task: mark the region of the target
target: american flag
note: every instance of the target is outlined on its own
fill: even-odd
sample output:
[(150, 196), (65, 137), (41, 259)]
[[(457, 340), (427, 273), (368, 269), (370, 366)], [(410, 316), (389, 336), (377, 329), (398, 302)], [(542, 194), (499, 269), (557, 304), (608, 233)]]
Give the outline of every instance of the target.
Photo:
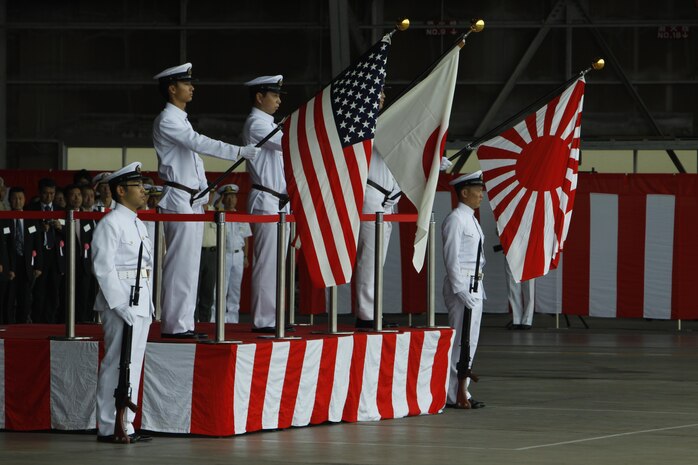
[(386, 73), (387, 54), (390, 46), (390, 34), (368, 50), (357, 62), (342, 73), (331, 83), (286, 119), (282, 143), (287, 187), (304, 255), (315, 287), (327, 287), (346, 283), (351, 280), (356, 251), (361, 211), (381, 93)]

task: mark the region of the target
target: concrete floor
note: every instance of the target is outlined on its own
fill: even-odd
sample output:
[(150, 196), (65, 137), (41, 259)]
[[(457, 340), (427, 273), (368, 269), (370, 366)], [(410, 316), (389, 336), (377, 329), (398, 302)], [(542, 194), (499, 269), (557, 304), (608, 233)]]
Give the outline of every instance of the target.
[(105, 464), (118, 463), (160, 464), (200, 463), (213, 464), (429, 464), (698, 464), (698, 322), (686, 322), (678, 333), (675, 322), (589, 319), (590, 330), (583, 329), (579, 320), (571, 319), (572, 328), (556, 330), (553, 318), (538, 314), (532, 331), (508, 331), (503, 328), (508, 319), (505, 315), (486, 315), (475, 370), (482, 380), (471, 389), (477, 399), (487, 402), (487, 408), (475, 411), (444, 410), (444, 414), (368, 423), (334, 424), (225, 438), (158, 436), (153, 442), (126, 446), (97, 444), (93, 434), (26, 433), (0, 432), (0, 464)]

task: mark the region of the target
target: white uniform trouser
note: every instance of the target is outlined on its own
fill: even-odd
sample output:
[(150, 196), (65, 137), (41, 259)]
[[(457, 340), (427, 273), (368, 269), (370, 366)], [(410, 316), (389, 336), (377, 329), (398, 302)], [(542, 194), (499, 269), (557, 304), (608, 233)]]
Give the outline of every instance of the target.
[(233, 251), (226, 252), (226, 281), (227, 285), (226, 304), (225, 323), (239, 323), (239, 314), (241, 290), (241, 285), (244, 268), (244, 254), (242, 249), (236, 253), (231, 252)]
[[(203, 234), (203, 222), (165, 222), (164, 228), (167, 251), (163, 267), (161, 332), (165, 334), (172, 334), (195, 330), (194, 312), (196, 307), (197, 289)], [(203, 209), (199, 207), (193, 207), (193, 213), (202, 213)], [(178, 213), (163, 208), (162, 213)]]
[[(357, 256), (355, 264), (354, 278), (355, 302), (354, 300), (356, 317), (362, 320), (374, 320), (374, 294), (375, 272), (375, 221), (369, 222), (362, 221), (361, 223), (357, 247)], [(384, 265), (387, 255), (388, 247), (392, 229), (392, 223), (386, 222), (384, 226), (382, 266)]]
[[(118, 385), (119, 373), (119, 367), (124, 321), (112, 310), (100, 312), (104, 334), (104, 357), (101, 362), (99, 369), (97, 392), (97, 418), (99, 435), (110, 435), (114, 434), (116, 415), (114, 392)], [(135, 316), (133, 328), (130, 373), (130, 384), (132, 389), (131, 400), (137, 404), (139, 392), (142, 368), (147, 339), (152, 317)], [(134, 431), (132, 423), (136, 414), (127, 408), (127, 433), (131, 435)]]
[(532, 325), (534, 313), (535, 283), (534, 279), (518, 283), (514, 279), (513, 275), (507, 262), (506, 269), (508, 292), (508, 300), (511, 307), (513, 320), (512, 324), (517, 325)]
[[(464, 305), (456, 295), (445, 290), (444, 295), (445, 303), (448, 311), (449, 325), (455, 329), (455, 337), (451, 357), (448, 396), (447, 402), (451, 404), (455, 404), (457, 400), (458, 381), (457, 370), (457, 365), (460, 359), (461, 347), (461, 337), (463, 325)], [(478, 303), (474, 307), (471, 312), (470, 335), (470, 347), (471, 367), (474, 360), (479, 338), (480, 328), (483, 308), (481, 299), (477, 299)], [(450, 291), (450, 285), (446, 284), (448, 291)], [(468, 387), (471, 379), (467, 379)]]
[[(276, 322), (276, 281), (277, 259), (277, 223), (252, 223), (252, 228), (254, 244), (253, 251), (253, 261), (251, 289), (251, 310), (254, 328), (274, 327)], [(260, 211), (255, 209), (252, 214), (260, 215), (277, 214), (277, 212)], [(288, 239), (288, 225), (286, 235)]]

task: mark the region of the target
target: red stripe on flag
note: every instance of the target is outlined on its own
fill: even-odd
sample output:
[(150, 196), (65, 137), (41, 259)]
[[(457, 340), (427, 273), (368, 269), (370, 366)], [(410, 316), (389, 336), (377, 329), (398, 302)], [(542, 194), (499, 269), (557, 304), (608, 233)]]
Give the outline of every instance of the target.
[[(340, 237), (344, 239), (344, 248), (349, 252), (350, 258), (356, 255), (356, 245), (350, 219), (345, 200), (348, 193), (343, 192), (337, 166), (334, 159), (335, 155), (330, 144), (325, 124), (325, 115), (322, 108), (322, 101), (323, 91), (316, 96), (314, 103), (314, 125), (317, 137), (317, 141), (321, 152), (325, 171), (332, 194), (333, 204), (324, 204), (328, 211), (335, 210), (339, 219), (342, 231), (342, 236), (337, 235), (333, 229), (331, 236), (324, 236), (327, 249), (331, 247), (335, 253), (335, 248), (342, 245)], [(348, 174), (355, 191), (357, 183), (361, 192), (361, 179), (355, 179), (358, 175), (354, 151), (350, 146), (343, 150), (343, 154), (347, 167)], [(348, 278), (343, 275), (341, 267), (338, 266), (336, 271), (333, 265), (334, 276), (338, 283), (344, 283)], [(339, 259), (337, 258), (337, 265), (339, 265)], [(328, 248), (328, 243), (332, 244)]]
[(314, 404), (310, 422), (312, 424), (319, 424), (328, 421), (329, 415), (329, 407), (334, 381), (338, 341), (338, 338), (329, 338), (323, 340), (323, 344), (319, 370)]
[(429, 409), (429, 414), (434, 414), (440, 411), (445, 406), (447, 395), (446, 379), (448, 371), (450, 367), (450, 352), (451, 346), (450, 342), (453, 332), (452, 328), (440, 330), (440, 335), (433, 361), (431, 382), (430, 385), (432, 397), (432, 402)]
[(394, 418), (393, 399), (393, 393), (392, 391), (397, 335), (387, 333), (383, 335), (382, 343), (377, 392), (377, 407), (381, 418)]
[(525, 124), (531, 138), (535, 140), (538, 136), (536, 117), (538, 112), (534, 112), (525, 119)]
[[(285, 176), (287, 180), (287, 190), (290, 200), (292, 209), (297, 217), (297, 221), (298, 233), (303, 243), (314, 244), (307, 228), (302, 226), (307, 223), (306, 215), (300, 197), (295, 177), (293, 174), (293, 162), (285, 156), (284, 164)], [(302, 257), (304, 258), (308, 275), (313, 283), (322, 283), (323, 279), (320, 271), (318, 259), (313, 247), (302, 249)], [(289, 136), (282, 139), (283, 154), (290, 154)], [(292, 116), (285, 124), (284, 131), (288, 134), (290, 130), (290, 125)]]
[[(621, 191), (618, 197), (618, 236), (617, 245), (618, 249), (617, 266), (617, 312), (616, 317), (621, 318), (633, 317), (642, 318), (643, 314), (644, 293), (640, 290), (644, 289), (645, 230), (646, 214), (646, 195), (635, 193), (622, 195)], [(621, 187), (619, 182), (616, 187)]]
[[(521, 136), (514, 126), (501, 134), (501, 138), (502, 137), (521, 148), (528, 144)], [(479, 153), (478, 154), (478, 158), (480, 158)]]
[(672, 274), (672, 298), (671, 319), (696, 319), (698, 314), (697, 310), (695, 293), (696, 289), (695, 268), (698, 261), (698, 243), (695, 236), (698, 229), (698, 181), (696, 174), (680, 174), (675, 176), (678, 182), (675, 211)]
[(302, 340), (300, 341), (291, 341), (289, 348), (289, 352), (280, 405), (278, 423), (278, 428), (287, 428), (291, 426), (293, 418), (299, 387), (305, 353), (308, 341)]
[(421, 359), (424, 340), (424, 331), (416, 331), (411, 333), (407, 370), (406, 385), (406, 398), (408, 406), (408, 415), (413, 416), (422, 414), (418, 403), (417, 386), (418, 378), (421, 367)]
[(546, 106), (544, 116), (544, 125), (542, 134), (543, 136), (551, 134), (552, 121), (556, 112), (558, 104), (560, 100), (560, 96), (558, 95), (549, 102)]
[(272, 342), (265, 343), (257, 343), (251, 383), (246, 432), (262, 430), (262, 419), (266, 389), (272, 351)]
[[(513, 183), (518, 182), (515, 174), (500, 182), (496, 186), (492, 188), (487, 190), (488, 198), (492, 199), (498, 195), (509, 186)], [(502, 209), (501, 205), (507, 205), (516, 194), (521, 188), (521, 184), (507, 194), (500, 202), (497, 207), (499, 208), (499, 213), (495, 212), (496, 218), (501, 214)], [(490, 179), (488, 174), (484, 181), (488, 182), (491, 178)]]
[(535, 206), (530, 231), (528, 235), (528, 242), (521, 280), (526, 280), (540, 276), (544, 274), (545, 262), (545, 205), (544, 192), (537, 192)]
[(500, 242), (504, 249), (505, 253), (508, 252), (509, 248), (515, 237), (519, 229), (522, 218), (531, 196), (532, 191), (526, 190), (522, 196), (511, 217), (505, 227), (500, 236)]
[[(304, 176), (311, 196), (314, 201), (313, 205), (321, 232), (323, 238), (333, 238), (333, 232), (326, 213), (324, 213), (328, 207), (324, 202), (319, 182), (313, 164), (312, 159), (308, 156), (300, 158)], [(308, 214), (304, 211), (299, 193), (293, 197), (299, 199), (296, 203), (300, 209), (300, 216), (302, 220), (297, 222), (299, 232), (301, 236), (301, 242), (311, 247), (304, 248), (306, 257), (311, 256), (313, 260), (307, 260), (311, 277), (316, 284), (324, 281), (319, 265), (318, 258), (314, 250), (314, 243), (307, 220)], [(298, 144), (300, 153), (305, 154), (310, 152), (306, 131), (306, 106), (302, 106), (299, 110), (298, 116), (297, 133)], [(336, 248), (332, 247), (326, 247), (330, 267), (335, 278), (342, 275)], [(291, 175), (293, 178), (293, 170), (291, 166)], [(293, 160), (288, 164), (293, 165)]]
[(493, 211), (494, 215), (497, 220), (508, 207), (511, 202), (519, 193), (524, 187), (512, 176), (510, 183), (511, 182), (517, 181), (517, 185), (511, 189), (509, 193), (497, 204)]
[(350, 369), (348, 391), (342, 417), (342, 421), (356, 422), (357, 420), (360, 397), (363, 385), (363, 376), (365, 361), (365, 357), (367, 342), (367, 334), (358, 333), (354, 335), (354, 345)]
[(50, 404), (50, 340), (42, 340), (5, 339), (4, 345), (5, 355), (5, 428), (9, 430), (25, 431), (32, 430), (43, 430), (51, 428)]
[[(578, 80), (571, 94), (563, 113), (556, 131), (555, 135), (561, 137), (563, 132), (570, 123), (571, 119), (577, 115), (575, 126), (579, 126), (581, 119), (581, 112), (577, 113), (579, 106), (572, 103), (579, 102), (584, 92), (585, 86), (584, 82)], [(572, 130), (566, 139), (572, 138), (574, 134), (574, 130)]]
[(214, 436), (234, 434), (234, 413), (233, 409), (234, 399), (234, 379), (237, 347), (228, 345), (214, 345), (198, 344), (196, 350), (193, 377), (190, 433), (195, 434), (210, 435)]
[(590, 265), (589, 261), (590, 247), (590, 233), (589, 229), (590, 219), (590, 198), (588, 192), (579, 193), (575, 202), (574, 214), (571, 221), (569, 234), (565, 246), (563, 261), (563, 276), (562, 309), (564, 314), (583, 315), (589, 315), (589, 286), (590, 280), (589, 275)]

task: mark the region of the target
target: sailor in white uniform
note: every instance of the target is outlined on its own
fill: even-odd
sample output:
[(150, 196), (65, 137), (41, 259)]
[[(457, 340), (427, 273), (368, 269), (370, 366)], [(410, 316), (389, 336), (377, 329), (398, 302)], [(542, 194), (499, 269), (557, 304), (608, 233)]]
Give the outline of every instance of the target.
[[(119, 369), (124, 321), (133, 327), (130, 370), (131, 400), (137, 404), (145, 348), (154, 309), (151, 298), (153, 257), (152, 243), (147, 234), (145, 225), (137, 218), (136, 210), (145, 204), (145, 192), (142, 182), (139, 162), (135, 162), (106, 177), (117, 205), (97, 225), (93, 235), (92, 248), (93, 270), (100, 288), (94, 307), (95, 311), (100, 312), (104, 337), (104, 357), (100, 365), (97, 390), (97, 407), (98, 441), (113, 442), (116, 413), (114, 392), (118, 384)], [(151, 438), (136, 435), (132, 423), (136, 414), (127, 409), (127, 432), (131, 437), (131, 442), (143, 441)], [(140, 286), (140, 297), (137, 305), (132, 305), (130, 300), (134, 286)], [(139, 252), (142, 243), (142, 253), (140, 283), (136, 282)]]
[[(249, 224), (242, 222), (226, 222), (226, 240), (225, 244), (226, 250), (226, 281), (227, 285), (225, 323), (239, 323), (241, 284), (244, 270), (248, 265), (248, 238), (253, 235)], [(218, 193), (221, 197), (221, 203), (225, 212), (235, 213), (238, 197), (239, 187), (235, 184), (229, 184), (219, 188)]]
[[(458, 385), (457, 366), (460, 359), (461, 349), (460, 345), (464, 311), (466, 306), (472, 310), (470, 329), (470, 348), (471, 365), (475, 355), (479, 337), (485, 291), (482, 281), (482, 270), (485, 264), (484, 249), (484, 234), (474, 214), (482, 201), (484, 184), (481, 170), (473, 173), (461, 176), (448, 183), (454, 187), (459, 202), (457, 207), (446, 217), (442, 225), (443, 251), (446, 273), (443, 289), (443, 294), (449, 317), (449, 325), (456, 330), (451, 358), (449, 387), (447, 403), (456, 405)], [(468, 391), (469, 408), (484, 408), (484, 403), (474, 400)], [(471, 289), (475, 279), (480, 281), (476, 293)], [(478, 251), (480, 252), (479, 269), (476, 276), (476, 267)]]
[[(355, 324), (356, 328), (372, 328), (374, 312), (375, 252), (375, 221), (361, 221), (357, 245), (357, 253), (353, 278)], [(363, 204), (362, 213), (374, 215), (378, 212), (389, 214), (397, 213), (397, 204), (401, 195), (401, 191), (399, 186), (379, 152), (374, 147), (372, 152)], [(382, 266), (384, 265), (392, 230), (392, 222), (384, 222)], [(379, 110), (383, 108), (385, 95), (381, 90), (379, 105)], [(383, 326), (388, 327), (396, 325), (384, 322)]]
[[(193, 202), (193, 197), (208, 185), (200, 153), (235, 162), (240, 156), (252, 161), (260, 151), (252, 146), (242, 147), (209, 138), (194, 131), (187, 118), (186, 106), (193, 98), (191, 62), (164, 70), (155, 76), (159, 83), (159, 90), (168, 103), (153, 123), (153, 142), (158, 158), (158, 172), (165, 185), (159, 205), (160, 211), (167, 214), (178, 213), (201, 213), (208, 200), (208, 195)], [(194, 314), (196, 305), (197, 287), (203, 231), (203, 223), (193, 222), (165, 222), (165, 241), (167, 249), (163, 271), (162, 320), (161, 331), (163, 337), (192, 338), (203, 336), (194, 332)]]
[[(274, 333), (276, 318), (276, 274), (277, 252), (277, 223), (253, 223), (252, 230), (254, 237), (251, 291), (251, 309), (253, 320), (253, 331)], [(247, 164), (252, 184), (252, 189), (248, 197), (248, 212), (257, 215), (276, 215), (280, 211), (288, 213), (289, 209), (281, 142), (283, 133), (279, 131), (263, 146), (259, 156)], [(243, 139), (245, 143), (254, 144), (265, 138), (276, 126), (273, 115), (277, 111), (281, 101), (283, 79), (282, 75), (258, 77), (244, 84), (249, 88), (252, 108), (243, 128)]]

